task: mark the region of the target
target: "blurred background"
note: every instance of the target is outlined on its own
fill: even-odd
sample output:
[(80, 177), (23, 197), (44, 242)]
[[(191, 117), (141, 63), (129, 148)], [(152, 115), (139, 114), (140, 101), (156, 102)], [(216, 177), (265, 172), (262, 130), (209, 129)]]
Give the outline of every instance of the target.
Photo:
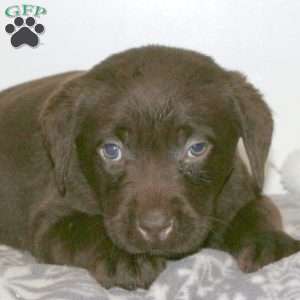
[(47, 14), (38, 18), (38, 22), (42, 23), (47, 30), (40, 36), (41, 44), (37, 47), (22, 46), (17, 49), (12, 47), (9, 41), (10, 37), (4, 30), (5, 25), (14, 21), (5, 15), (5, 10), (8, 6), (25, 4), (21, 1), (0, 0), (0, 90), (18, 83), (47, 75), (74, 69), (87, 69), (113, 53), (132, 47), (150, 44), (160, 44), (181, 47), (196, 50), (214, 57), (217, 62), (226, 68), (243, 71), (254, 85), (260, 89), (273, 112), (275, 121), (275, 133), (270, 155), (269, 172), (265, 190), (269, 193), (279, 193), (283, 191), (277, 171), (289, 153), (300, 147), (300, 17), (300, 1), (296, 0), (243, 1), (231, 0), (184, 0), (87, 0), (68, 1), (64, 0), (42, 0), (31, 2), (26, 0), (26, 4), (39, 5), (47, 9)]

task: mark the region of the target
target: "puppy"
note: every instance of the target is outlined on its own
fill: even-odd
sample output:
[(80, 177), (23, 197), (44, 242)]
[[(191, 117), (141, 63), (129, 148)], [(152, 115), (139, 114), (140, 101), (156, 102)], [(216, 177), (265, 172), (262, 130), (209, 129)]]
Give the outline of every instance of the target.
[[(44, 263), (67, 264), (87, 268), (104, 287), (120, 286), (127, 289), (147, 288), (165, 267), (166, 260), (180, 258), (206, 247), (221, 249), (232, 254), (243, 271), (252, 272), (265, 265), (300, 250), (300, 244), (283, 232), (279, 212), (269, 199), (262, 195), (264, 167), (272, 137), (272, 119), (270, 111), (259, 93), (241, 74), (224, 70), (209, 57), (192, 51), (158, 46), (150, 46), (128, 50), (110, 57), (89, 71), (66, 73), (26, 83), (3, 91), (0, 96), (0, 242), (29, 251)], [(243, 140), (250, 164), (250, 174), (236, 151), (239, 139)]]

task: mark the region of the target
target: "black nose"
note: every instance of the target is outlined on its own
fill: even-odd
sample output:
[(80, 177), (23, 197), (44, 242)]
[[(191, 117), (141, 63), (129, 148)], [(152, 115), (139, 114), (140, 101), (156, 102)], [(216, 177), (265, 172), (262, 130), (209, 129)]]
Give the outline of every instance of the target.
[(142, 234), (143, 238), (147, 240), (165, 240), (169, 236), (173, 229), (174, 225), (174, 218), (159, 210), (153, 210), (155, 211), (150, 211), (141, 215), (137, 221), (137, 227), (138, 231)]

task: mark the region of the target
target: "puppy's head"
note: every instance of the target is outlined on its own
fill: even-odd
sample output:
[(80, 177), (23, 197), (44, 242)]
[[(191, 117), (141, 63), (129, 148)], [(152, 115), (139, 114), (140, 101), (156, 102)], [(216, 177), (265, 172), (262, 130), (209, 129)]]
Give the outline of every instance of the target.
[(128, 51), (111, 57), (82, 76), (64, 85), (61, 90), (49, 100), (42, 114), (41, 120), (47, 147), (54, 163), (57, 185), (62, 194), (67, 190), (66, 178), (74, 176), (69, 169), (69, 162), (72, 158), (78, 160), (80, 168), (76, 172), (82, 173), (96, 196), (108, 235), (116, 245), (132, 253), (150, 253), (159, 255), (176, 256), (194, 251), (205, 241), (213, 223), (216, 200), (232, 173), (238, 138), (243, 138), (251, 165), (257, 190), (261, 189), (263, 182), (263, 169), (271, 138), (272, 123), (269, 111), (259, 95), (239, 74), (224, 71), (208, 57), (189, 51), (159, 47), (147, 47)]

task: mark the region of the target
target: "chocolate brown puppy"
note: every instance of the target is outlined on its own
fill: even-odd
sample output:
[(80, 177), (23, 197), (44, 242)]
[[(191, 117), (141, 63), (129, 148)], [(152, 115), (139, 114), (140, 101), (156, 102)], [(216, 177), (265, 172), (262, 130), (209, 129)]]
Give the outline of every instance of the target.
[[(248, 272), (300, 250), (300, 244), (283, 232), (279, 212), (269, 199), (261, 194), (264, 181), (264, 167), (271, 141), (273, 123), (270, 111), (259, 93), (241, 74), (223, 69), (209, 57), (192, 51), (158, 46), (150, 46), (128, 50), (110, 57), (86, 72), (73, 72), (49, 77), (20, 85), (4, 91), (0, 94), (0, 242), (32, 252), (37, 258), (46, 263), (75, 265), (88, 269), (104, 287), (120, 286), (129, 289), (148, 287), (164, 268), (167, 259), (178, 259), (207, 247), (222, 249), (235, 256), (241, 269)], [(239, 139), (243, 140), (250, 163), (250, 173), (240, 157), (236, 147)]]

